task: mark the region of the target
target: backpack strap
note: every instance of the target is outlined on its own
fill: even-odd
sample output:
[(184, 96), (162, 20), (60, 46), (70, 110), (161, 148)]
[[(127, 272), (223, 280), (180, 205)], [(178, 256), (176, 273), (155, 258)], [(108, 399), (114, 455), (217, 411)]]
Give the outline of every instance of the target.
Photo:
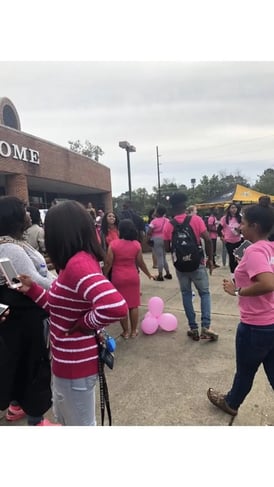
[[(174, 226), (175, 229), (176, 226), (180, 226), (184, 227), (188, 226), (192, 217), (193, 216), (189, 215), (184, 219), (184, 221), (180, 223), (174, 218), (171, 220), (170, 219), (170, 223)], [(191, 230), (193, 229), (190, 226)]]

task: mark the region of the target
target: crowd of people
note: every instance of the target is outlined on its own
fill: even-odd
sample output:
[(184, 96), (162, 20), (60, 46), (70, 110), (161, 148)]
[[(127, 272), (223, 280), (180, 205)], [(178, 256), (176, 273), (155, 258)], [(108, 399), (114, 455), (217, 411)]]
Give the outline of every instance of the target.
[[(42, 226), (38, 209), (27, 205), (17, 197), (0, 196), (0, 258), (9, 258), (16, 270), (21, 284), (17, 289), (10, 288), (0, 272), (0, 302), (9, 306), (0, 323), (0, 409), (6, 410), (7, 421), (15, 421), (25, 416), (29, 426), (89, 426), (96, 425), (95, 402), (95, 388), (98, 377), (98, 334), (113, 322), (121, 326), (121, 337), (126, 340), (138, 337), (139, 310), (141, 299), (140, 270), (151, 280), (164, 282), (176, 276), (181, 294), (183, 307), (188, 325), (187, 336), (194, 341), (204, 340), (217, 341), (219, 336), (211, 327), (211, 301), (209, 277), (217, 266), (217, 238), (222, 242), (222, 264), (228, 254), (230, 275), (223, 283), (224, 292), (239, 296), (240, 320), (236, 337), (236, 372), (231, 390), (225, 394), (209, 388), (207, 394), (210, 401), (225, 412), (234, 416), (250, 390), (258, 367), (262, 363), (270, 383), (274, 389), (274, 246), (272, 240), (274, 224), (274, 212), (269, 197), (264, 197), (256, 204), (242, 209), (235, 203), (228, 205), (220, 218), (214, 208), (206, 219), (198, 215), (197, 205), (186, 207), (187, 197), (183, 192), (175, 192), (169, 199), (170, 209), (158, 204), (150, 212), (148, 224), (133, 210), (129, 202), (125, 202), (120, 212), (96, 210), (91, 202), (85, 207), (77, 201), (65, 201), (51, 205)], [(192, 268), (179, 267), (175, 250), (174, 236), (177, 229), (192, 235), (199, 253), (197, 265)], [(151, 265), (159, 274), (151, 273), (143, 258), (143, 245), (149, 241), (153, 252)], [(193, 288), (199, 295), (201, 323), (198, 323), (193, 304)], [(241, 259), (236, 257), (235, 250), (245, 240), (251, 242)], [(43, 417), (52, 405), (55, 423)], [(171, 255), (174, 275), (170, 271), (167, 252)]]

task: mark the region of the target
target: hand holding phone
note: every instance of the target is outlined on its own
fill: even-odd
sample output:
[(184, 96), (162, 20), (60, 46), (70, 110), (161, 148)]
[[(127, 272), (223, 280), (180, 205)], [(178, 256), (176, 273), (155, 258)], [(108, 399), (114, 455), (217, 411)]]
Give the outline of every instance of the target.
[(247, 247), (248, 247), (253, 243), (248, 240), (245, 240), (242, 244), (233, 251), (233, 254), (237, 260), (241, 260)]
[(0, 304), (0, 320), (3, 321), (6, 319), (6, 318), (5, 314), (9, 314), (6, 312), (9, 310), (9, 306), (5, 304), (1, 303)]
[(22, 284), (19, 278), (18, 279), (18, 274), (9, 258), (1, 258), (0, 261), (0, 269), (6, 279), (7, 282), (9, 287), (13, 289), (16, 289), (22, 286)]

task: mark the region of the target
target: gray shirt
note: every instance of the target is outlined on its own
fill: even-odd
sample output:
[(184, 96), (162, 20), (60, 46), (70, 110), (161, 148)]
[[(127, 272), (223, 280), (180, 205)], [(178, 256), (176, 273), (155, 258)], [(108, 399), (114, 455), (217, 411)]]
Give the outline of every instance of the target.
[[(24, 241), (17, 241), (8, 236), (4, 237), (0, 237), (0, 258), (9, 258), (18, 274), (24, 274), (30, 276), (33, 281), (40, 285), (45, 289), (48, 289), (53, 281), (57, 277), (47, 270), (47, 276), (44, 277), (39, 273), (41, 264), (46, 264), (45, 260), (41, 253), (36, 250)], [(0, 285), (3, 285), (7, 282), (1, 272), (0, 275)], [(3, 243), (6, 239), (7, 243)], [(12, 239), (12, 243), (8, 241)]]
[(37, 224), (33, 224), (24, 232), (24, 236), (28, 243), (35, 249), (43, 253), (45, 253), (45, 246), (44, 229), (40, 226)]

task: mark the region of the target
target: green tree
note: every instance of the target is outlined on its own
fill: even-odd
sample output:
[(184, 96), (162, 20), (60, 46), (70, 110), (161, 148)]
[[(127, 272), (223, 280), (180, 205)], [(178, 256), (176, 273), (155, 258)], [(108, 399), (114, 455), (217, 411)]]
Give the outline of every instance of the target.
[(258, 176), (258, 180), (257, 178), (254, 188), (254, 189), (262, 193), (273, 195), (274, 195), (274, 169), (270, 168), (269, 168), (265, 170), (261, 176)]
[(159, 203), (165, 206), (167, 203), (168, 199), (172, 193), (178, 191), (179, 187), (174, 181), (175, 180), (169, 180), (168, 178), (164, 178), (162, 183), (160, 187), (160, 192), (158, 188), (159, 187), (154, 186), (153, 188), (153, 192), (155, 201), (154, 205), (158, 204)]
[(81, 143), (79, 139), (75, 141), (68, 141), (69, 147), (69, 149), (77, 153), (85, 156), (95, 160), (99, 163), (99, 156), (102, 156), (104, 153), (102, 149), (97, 145), (93, 145), (90, 141), (86, 140), (84, 144)]
[(238, 173), (234, 175), (230, 174), (228, 176), (225, 172), (221, 172), (217, 175), (215, 174), (210, 178), (207, 176), (203, 176), (199, 183), (196, 187), (194, 191), (195, 199), (194, 203), (200, 203), (205, 202), (211, 199), (217, 198), (223, 194), (230, 191), (238, 184), (245, 185), (243, 186), (250, 187), (246, 179)]
[[(171, 194), (177, 191), (181, 191), (187, 194), (188, 198), (187, 204), (203, 203), (211, 199), (217, 198), (225, 193), (232, 191), (238, 183), (246, 187), (250, 187), (246, 178), (239, 173), (227, 175), (224, 171), (218, 174), (215, 174), (209, 178), (207, 175), (204, 175), (196, 186), (188, 188), (183, 184), (177, 184), (174, 180), (164, 179), (160, 189), (160, 198), (158, 187), (153, 187), (153, 191), (150, 195), (145, 188), (139, 188), (132, 192), (132, 203), (134, 208), (139, 214), (143, 216), (147, 215), (150, 209), (154, 207), (159, 203), (165, 206), (169, 213), (169, 198)], [(274, 169), (266, 169), (262, 175), (258, 177), (256, 184), (252, 189), (269, 194), (274, 194)], [(119, 197), (113, 198), (113, 205), (114, 209), (121, 208), (124, 201), (128, 199), (128, 192), (124, 192)]]

